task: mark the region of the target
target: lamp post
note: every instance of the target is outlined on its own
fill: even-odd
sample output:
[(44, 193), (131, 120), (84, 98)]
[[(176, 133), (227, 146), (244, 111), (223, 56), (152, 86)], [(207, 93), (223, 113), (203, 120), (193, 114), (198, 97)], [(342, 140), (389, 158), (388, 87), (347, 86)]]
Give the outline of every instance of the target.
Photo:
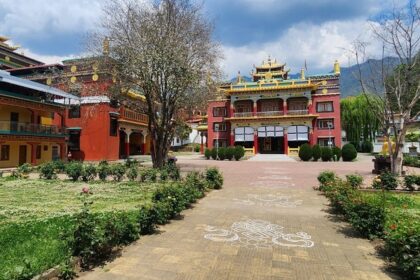
[(216, 157), (217, 161), (219, 159), (218, 155), (219, 143), (219, 125), (217, 122), (215, 125), (215, 130), (217, 133), (216, 149)]
[(329, 134), (328, 143), (328, 147), (330, 148), (332, 147), (331, 134), (331, 130), (333, 126), (333, 124), (330, 120), (327, 124), (328, 126)]

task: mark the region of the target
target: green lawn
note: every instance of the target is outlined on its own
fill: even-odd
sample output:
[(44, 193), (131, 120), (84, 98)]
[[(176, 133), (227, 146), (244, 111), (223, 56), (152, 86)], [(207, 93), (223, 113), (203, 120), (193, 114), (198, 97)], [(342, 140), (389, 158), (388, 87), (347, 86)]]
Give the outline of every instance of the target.
[(30, 279), (34, 273), (40, 273), (68, 259), (70, 252), (67, 244), (64, 240), (64, 234), (71, 232), (74, 225), (72, 215), (80, 210), (82, 203), (80, 199), (82, 187), (88, 187), (94, 194), (90, 197), (93, 201), (92, 210), (95, 212), (112, 211), (116, 210), (135, 213), (140, 205), (151, 203), (151, 192), (158, 184), (145, 184), (125, 182), (104, 182), (87, 183), (55, 180), (51, 181), (23, 179), (12, 180), (0, 177), (0, 279)]

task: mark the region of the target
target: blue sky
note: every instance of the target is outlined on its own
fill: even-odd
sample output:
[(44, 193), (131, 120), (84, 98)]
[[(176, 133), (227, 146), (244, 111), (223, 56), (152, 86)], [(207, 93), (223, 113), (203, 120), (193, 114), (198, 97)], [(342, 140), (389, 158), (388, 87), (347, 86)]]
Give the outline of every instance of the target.
[[(338, 59), (344, 67), (352, 63), (348, 50), (352, 41), (356, 39), (371, 40), (370, 26), (375, 23), (370, 21), (395, 5), (401, 5), (405, 1), (387, 0), (217, 0), (203, 0), (204, 11), (215, 23), (215, 37), (220, 43), (224, 57), (221, 66), (227, 77), (235, 76), (238, 70), (245, 76), (251, 71), (253, 64), (259, 64), (270, 55), (281, 62), (286, 62), (292, 72), (298, 72), (306, 60), (310, 73), (331, 71), (334, 60)], [(65, 58), (80, 56), (84, 52), (83, 41), (86, 33), (98, 27), (101, 14), (102, 0), (0, 0), (0, 35), (4, 35), (12, 39), (13, 43), (21, 45), (25, 53), (48, 63), (60, 61)], [(374, 43), (369, 46), (369, 51), (374, 55), (380, 52), (380, 45)]]

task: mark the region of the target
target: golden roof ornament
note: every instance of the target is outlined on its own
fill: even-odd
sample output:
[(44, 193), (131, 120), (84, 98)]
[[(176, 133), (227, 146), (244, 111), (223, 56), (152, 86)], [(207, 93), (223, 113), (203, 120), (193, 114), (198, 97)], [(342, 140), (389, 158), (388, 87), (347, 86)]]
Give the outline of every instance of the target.
[(335, 60), (334, 67), (334, 74), (340, 74), (340, 65), (338, 61), (339, 60)]
[(106, 36), (103, 41), (103, 55), (107, 55), (105, 56), (109, 55), (110, 47), (109, 40), (110, 39)]
[(304, 68), (301, 68), (300, 77), (300, 79), (304, 80), (305, 78), (305, 72)]

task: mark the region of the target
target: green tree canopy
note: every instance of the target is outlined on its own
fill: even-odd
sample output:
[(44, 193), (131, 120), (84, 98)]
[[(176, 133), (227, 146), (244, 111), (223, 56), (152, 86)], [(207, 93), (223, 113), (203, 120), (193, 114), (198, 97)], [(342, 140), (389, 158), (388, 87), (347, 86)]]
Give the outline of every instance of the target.
[[(384, 110), (378, 97), (371, 95), (360, 94), (362, 95), (348, 97), (341, 100), (341, 119), (342, 127), (346, 132), (347, 140), (353, 142), (358, 142), (362, 140), (367, 141), (373, 141), (377, 132), (381, 127), (380, 119), (375, 115)], [(371, 108), (377, 108), (374, 110)]]

